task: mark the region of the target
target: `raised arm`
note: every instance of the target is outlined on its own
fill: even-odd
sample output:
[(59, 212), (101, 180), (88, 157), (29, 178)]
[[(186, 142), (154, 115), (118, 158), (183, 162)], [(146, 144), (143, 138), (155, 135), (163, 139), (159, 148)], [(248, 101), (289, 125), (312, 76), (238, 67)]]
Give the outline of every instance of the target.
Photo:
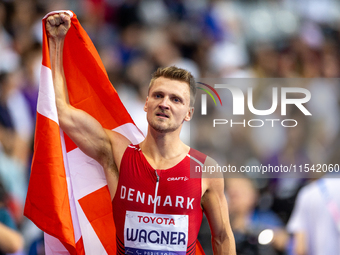
[[(208, 220), (212, 236), (212, 245), (214, 254), (236, 255), (235, 241), (230, 225), (228, 207), (226, 199), (224, 193), (224, 180), (222, 175), (218, 177), (216, 174), (215, 178), (203, 178), (203, 188), (204, 192), (201, 203)], [(216, 161), (208, 157), (205, 162), (205, 166), (215, 166), (217, 165)]]
[[(104, 129), (97, 120), (85, 112), (75, 108), (69, 104), (66, 82), (63, 66), (63, 50), (65, 37), (71, 25), (70, 17), (64, 13), (50, 15), (46, 20), (46, 28), (49, 40), (49, 45), (52, 75), (55, 93), (59, 124), (61, 128), (85, 154), (91, 157), (100, 163), (105, 170), (106, 175), (109, 184), (109, 188), (112, 187), (110, 179), (112, 172), (114, 179), (117, 174), (116, 162), (119, 166), (123, 147), (130, 143), (126, 138), (117, 133)], [(110, 189), (111, 195), (113, 190)], [(111, 145), (114, 141), (114, 146)]]

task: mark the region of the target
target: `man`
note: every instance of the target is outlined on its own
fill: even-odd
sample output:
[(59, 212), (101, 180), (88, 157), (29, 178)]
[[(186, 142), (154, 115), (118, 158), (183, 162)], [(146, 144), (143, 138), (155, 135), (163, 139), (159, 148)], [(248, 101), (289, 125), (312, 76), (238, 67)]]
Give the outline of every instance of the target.
[(299, 255), (311, 255), (334, 254), (340, 254), (340, 181), (338, 173), (328, 174), (323, 177), (308, 184), (299, 191), (293, 212), (287, 225), (288, 232), (292, 233), (294, 237), (294, 254)]
[[(46, 19), (46, 27), (49, 37), (50, 59), (58, 113), (59, 125), (84, 153), (98, 161), (104, 169), (114, 208), (114, 215), (117, 231), (117, 253), (138, 254), (142, 251), (147, 252), (160, 252), (180, 254), (195, 252), (195, 246), (203, 209), (208, 219), (212, 234), (212, 241), (215, 254), (235, 254), (235, 245), (229, 222), (227, 202), (224, 196), (224, 183), (222, 178), (189, 178), (191, 164), (202, 166), (217, 165), (214, 160), (190, 148), (178, 138), (184, 121), (189, 121), (193, 114), (193, 107), (195, 91), (195, 83), (192, 75), (185, 70), (173, 67), (158, 70), (151, 81), (148, 95), (144, 108), (147, 113), (147, 119), (149, 124), (148, 133), (144, 141), (136, 146), (132, 146), (130, 141), (120, 134), (103, 128), (97, 121), (88, 114), (69, 105), (63, 66), (63, 51), (64, 39), (70, 26), (70, 17), (62, 13), (52, 15)], [(177, 177), (169, 176), (175, 173), (184, 174)]]
[[(233, 229), (238, 254), (280, 254), (285, 250), (288, 239), (288, 235), (284, 229), (284, 224), (274, 212), (270, 210), (258, 210), (256, 206), (258, 202), (258, 190), (252, 180), (244, 176), (240, 176), (237, 178), (228, 178), (226, 181), (226, 194), (228, 198), (229, 212), (231, 225)], [(258, 238), (261, 232), (266, 229), (270, 229), (273, 230), (273, 238), (271, 244), (265, 245), (259, 244), (256, 239)]]

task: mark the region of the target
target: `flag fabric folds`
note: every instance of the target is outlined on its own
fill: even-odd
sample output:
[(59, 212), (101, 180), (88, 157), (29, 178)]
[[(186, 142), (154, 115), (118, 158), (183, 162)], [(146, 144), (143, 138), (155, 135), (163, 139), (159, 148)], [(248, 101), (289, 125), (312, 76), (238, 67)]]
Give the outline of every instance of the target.
[[(45, 29), (45, 20), (49, 14), (43, 19), (43, 55), (37, 112), (34, 155), (24, 214), (45, 232), (45, 244), (46, 254), (116, 254), (115, 229), (112, 213), (111, 199), (102, 167), (94, 160), (83, 154), (59, 127), (53, 85), (48, 45), (48, 40)], [(64, 69), (68, 88), (70, 103), (77, 108), (84, 110), (98, 120), (104, 128), (114, 130), (124, 135), (134, 144), (141, 142), (144, 138), (125, 109), (109, 80), (106, 71), (94, 46), (73, 12), (67, 11), (71, 17), (71, 27), (65, 39), (64, 50)]]

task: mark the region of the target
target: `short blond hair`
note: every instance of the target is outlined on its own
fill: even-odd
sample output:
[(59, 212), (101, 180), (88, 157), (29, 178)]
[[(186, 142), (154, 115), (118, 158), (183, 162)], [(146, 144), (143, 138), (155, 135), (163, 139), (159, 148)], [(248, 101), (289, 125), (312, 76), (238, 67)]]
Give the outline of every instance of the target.
[(189, 87), (190, 91), (190, 106), (194, 106), (195, 99), (196, 93), (196, 83), (194, 78), (192, 74), (188, 71), (184, 69), (176, 67), (177, 66), (169, 66), (171, 67), (159, 68), (152, 74), (152, 77), (149, 86), (149, 92), (154, 82), (157, 78), (162, 77), (179, 81), (182, 81), (187, 83)]

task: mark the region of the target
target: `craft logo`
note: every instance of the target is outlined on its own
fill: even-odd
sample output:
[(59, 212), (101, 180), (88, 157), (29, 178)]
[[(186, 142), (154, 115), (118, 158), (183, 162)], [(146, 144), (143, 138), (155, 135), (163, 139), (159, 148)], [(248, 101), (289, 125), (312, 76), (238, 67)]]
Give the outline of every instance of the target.
[[(233, 102), (232, 107), (232, 114), (235, 116), (240, 116), (245, 115), (245, 96), (243, 91), (239, 87), (225, 84), (215, 84), (214, 87), (205, 83), (197, 82), (197, 83), (206, 87), (207, 88), (196, 87), (207, 93), (207, 94), (202, 94), (201, 97), (201, 115), (207, 115), (207, 95), (208, 94), (213, 100), (216, 107), (217, 105), (216, 101), (212, 93), (207, 89), (210, 89), (218, 98), (221, 106), (223, 106), (220, 96), (215, 89), (226, 89), (231, 93)], [(293, 105), (299, 109), (305, 116), (310, 116), (312, 115), (305, 106), (304, 104), (311, 100), (311, 92), (305, 88), (293, 87), (280, 87), (280, 102), (281, 116), (287, 116), (287, 105)], [(284, 127), (294, 127), (298, 125), (297, 119), (269, 119), (271, 118), (252, 119), (248, 120), (244, 119), (241, 122), (230, 119), (213, 119), (213, 127), (220, 125), (230, 124), (231, 127), (238, 125), (253, 127), (261, 127), (268, 123), (273, 128), (278, 121)], [(272, 114), (277, 110), (279, 103), (278, 87), (272, 87), (272, 104), (269, 109), (261, 110), (255, 108), (253, 101), (253, 88), (248, 86), (247, 93), (247, 106), (250, 113), (259, 116), (267, 116)], [(290, 94), (294, 94), (303, 95), (299, 98), (294, 97), (289, 97)]]
[(168, 176), (167, 181), (186, 181), (190, 179), (186, 176), (182, 177), (169, 177)]

